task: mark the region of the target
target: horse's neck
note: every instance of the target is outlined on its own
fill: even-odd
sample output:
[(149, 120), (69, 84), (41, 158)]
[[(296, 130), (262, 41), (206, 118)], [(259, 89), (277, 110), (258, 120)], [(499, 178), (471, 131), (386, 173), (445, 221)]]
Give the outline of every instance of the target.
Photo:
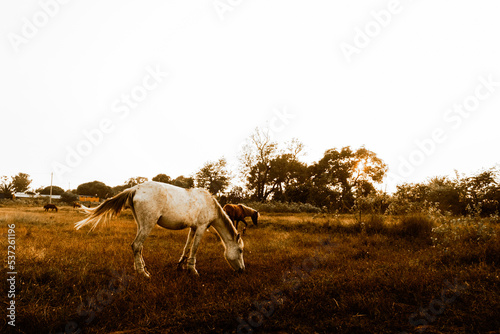
[(230, 221), (226, 221), (223, 216), (219, 217), (213, 222), (211, 226), (215, 228), (223, 241), (225, 244), (229, 241), (234, 241), (237, 234), (237, 232)]
[(252, 209), (243, 205), (241, 205), (241, 207), (245, 216), (252, 216), (255, 210)]

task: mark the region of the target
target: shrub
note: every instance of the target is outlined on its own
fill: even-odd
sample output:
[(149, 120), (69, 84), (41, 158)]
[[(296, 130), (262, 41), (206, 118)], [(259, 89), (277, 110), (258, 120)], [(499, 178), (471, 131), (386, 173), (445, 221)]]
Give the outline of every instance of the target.
[(249, 202), (245, 204), (260, 212), (279, 213), (320, 213), (321, 209), (308, 203), (304, 203), (290, 202), (291, 203), (275, 201), (268, 202)]
[(384, 217), (383, 215), (371, 215), (369, 220), (365, 224), (365, 228), (367, 233), (370, 234), (383, 233), (387, 231), (388, 229), (387, 225), (385, 224)]
[(61, 195), (61, 200), (66, 203), (70, 204), (79, 200), (79, 199), (78, 195), (75, 194), (70, 191), (67, 191), (62, 194)]
[(490, 215), (490, 222), (495, 224), (499, 224), (500, 222), (500, 216), (498, 212), (493, 213), (495, 214)]
[(470, 218), (460, 218), (444, 221), (439, 225), (432, 229), (433, 234), (432, 239), (434, 245), (439, 246), (448, 247), (456, 243), (460, 243), (464, 242), (471, 243), (483, 243), (488, 241), (491, 239), (496, 237), (496, 232), (492, 225), (484, 219), (475, 219), (468, 217)]
[(434, 220), (430, 216), (422, 214), (410, 214), (402, 218), (399, 224), (395, 228), (397, 234), (403, 237), (408, 238), (423, 239), (430, 238), (434, 224)]

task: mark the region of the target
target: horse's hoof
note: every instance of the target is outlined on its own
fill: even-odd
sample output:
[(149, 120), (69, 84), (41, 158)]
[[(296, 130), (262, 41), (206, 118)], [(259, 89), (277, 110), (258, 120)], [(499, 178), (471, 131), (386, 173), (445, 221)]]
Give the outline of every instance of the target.
[(188, 268), (189, 273), (191, 273), (193, 275), (198, 277), (199, 275), (198, 271), (195, 269), (197, 268), (191, 267)]
[(139, 274), (144, 278), (150, 279), (151, 277), (150, 273), (144, 268), (144, 270), (140, 271)]
[(176, 269), (177, 271), (181, 271), (186, 269), (186, 265), (185, 263), (187, 259), (186, 255), (185, 257), (182, 257), (179, 261), (177, 265), (177, 269)]

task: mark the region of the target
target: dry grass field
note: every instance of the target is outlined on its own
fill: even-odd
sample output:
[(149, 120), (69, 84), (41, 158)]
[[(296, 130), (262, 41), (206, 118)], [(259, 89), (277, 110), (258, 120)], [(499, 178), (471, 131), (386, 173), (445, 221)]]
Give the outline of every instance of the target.
[[(500, 224), (487, 220), (415, 217), (362, 217), (366, 222), (360, 223), (352, 216), (300, 214), (262, 214), (259, 227), (249, 227), (244, 237), (246, 273), (233, 273), (223, 257), (223, 248), (214, 233), (206, 233), (198, 250), (197, 265), (200, 278), (175, 271), (188, 231), (171, 231), (156, 227), (146, 241), (143, 256), (152, 278), (147, 280), (134, 275), (131, 245), (137, 228), (128, 209), (119, 217), (89, 233), (86, 229), (76, 231), (72, 224), (85, 217), (75, 209), (63, 206), (57, 213), (45, 212), (39, 207), (2, 207), (0, 211), (2, 231), (1, 246), (7, 254), (7, 224), (15, 224), (16, 246), (16, 327), (7, 325), (8, 317), (2, 316), (2, 332), (35, 333), (359, 333), (500, 333)], [(8, 272), (5, 254), (3, 272)], [(4, 280), (4, 295), (9, 288)]]

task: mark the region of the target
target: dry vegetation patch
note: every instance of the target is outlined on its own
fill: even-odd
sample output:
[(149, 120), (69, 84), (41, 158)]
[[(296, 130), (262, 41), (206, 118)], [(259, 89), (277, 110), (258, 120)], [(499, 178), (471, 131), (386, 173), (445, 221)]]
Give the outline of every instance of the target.
[[(170, 231), (155, 227), (145, 243), (143, 254), (152, 278), (147, 280), (134, 276), (131, 246), (137, 227), (127, 210), (118, 218), (90, 233), (84, 230), (74, 230), (73, 224), (83, 217), (78, 211), (65, 206), (57, 213), (43, 212), (41, 208), (0, 208), (0, 223), (16, 223), (17, 265), (19, 273), (16, 330), (21, 333), (76, 332), (77, 328), (89, 333), (118, 332), (143, 333), (236, 333), (251, 330), (255, 332), (320, 333), (393, 333), (403, 331), (414, 333), (425, 327), (428, 332), (451, 333), (487, 333), (499, 330), (500, 284), (498, 224), (487, 222), (487, 229), (492, 236), (478, 240), (470, 237), (474, 227), (467, 226), (467, 235), (452, 241), (445, 239), (444, 228), (433, 230), (445, 223), (426, 217), (363, 217), (362, 221), (351, 215), (303, 214), (262, 214), (259, 227), (249, 226), (244, 237), (246, 273), (235, 274), (223, 258), (223, 248), (215, 233), (207, 232), (198, 251), (197, 266), (201, 276), (197, 278), (175, 270), (188, 231)], [(446, 299), (449, 303), (439, 302), (444, 290)], [(4, 237), (1, 241), (4, 250), (7, 242)], [(461, 291), (449, 290), (456, 285)], [(444, 306), (434, 315), (437, 306)]]

